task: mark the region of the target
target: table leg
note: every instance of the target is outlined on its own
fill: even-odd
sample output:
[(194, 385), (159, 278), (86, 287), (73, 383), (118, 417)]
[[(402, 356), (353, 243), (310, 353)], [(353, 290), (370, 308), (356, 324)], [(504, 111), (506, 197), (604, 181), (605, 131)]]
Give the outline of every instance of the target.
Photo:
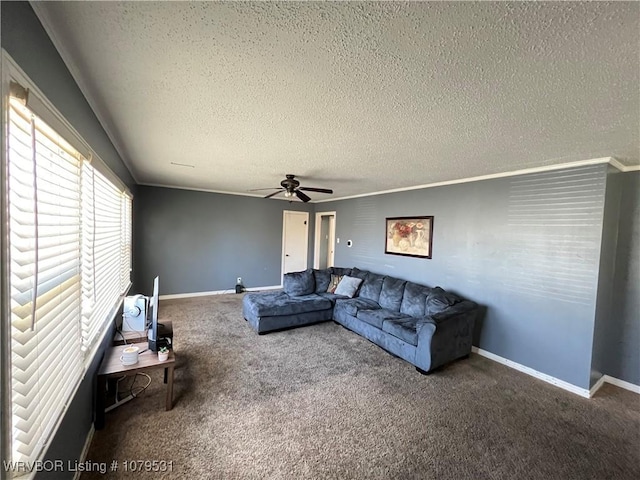
[(107, 377), (104, 375), (98, 375), (97, 382), (96, 403), (96, 407), (94, 425), (96, 430), (104, 429), (105, 421), (105, 401), (106, 391)]
[(167, 411), (172, 409), (173, 397), (173, 390), (174, 370), (174, 366), (172, 365), (165, 370), (165, 374), (168, 378), (167, 388), (166, 405), (166, 409)]

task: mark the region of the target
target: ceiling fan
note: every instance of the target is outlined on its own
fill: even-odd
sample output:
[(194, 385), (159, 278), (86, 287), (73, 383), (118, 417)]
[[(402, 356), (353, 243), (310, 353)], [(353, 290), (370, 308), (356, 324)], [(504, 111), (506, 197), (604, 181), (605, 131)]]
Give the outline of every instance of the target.
[[(293, 174), (287, 174), (285, 179), (280, 182), (281, 187), (279, 188), (275, 187), (276, 191), (264, 197), (265, 198), (270, 198), (280, 193), (284, 192), (284, 196), (290, 199), (296, 196), (305, 203), (312, 199), (302, 191), (318, 192), (321, 193), (332, 194), (333, 190), (329, 189), (310, 187), (300, 187), (300, 183)], [(259, 189), (248, 190), (250, 191), (271, 190), (271, 188), (263, 188)]]

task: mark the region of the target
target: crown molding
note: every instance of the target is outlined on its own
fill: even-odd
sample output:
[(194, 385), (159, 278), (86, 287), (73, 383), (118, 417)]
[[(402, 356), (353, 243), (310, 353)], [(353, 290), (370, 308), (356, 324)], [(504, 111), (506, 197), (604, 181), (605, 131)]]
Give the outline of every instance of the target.
[(125, 154), (121, 143), (109, 124), (99, 110), (95, 101), (89, 93), (90, 91), (80, 72), (80, 70), (72, 60), (72, 57), (54, 32), (48, 17), (42, 5), (44, 2), (30, 0), (29, 3), (40, 21), (44, 29), (77, 85), (83, 96), (87, 102), (120, 158), (131, 175), (136, 184), (139, 184), (137, 173), (133, 165)]
[(633, 169), (640, 169), (640, 167), (629, 167), (625, 166), (612, 157), (603, 157), (598, 158), (530, 168), (498, 173), (439, 182), (387, 190), (369, 193), (323, 200), (318, 200), (313, 203), (324, 203), (373, 196), (437, 187), (451, 185), (509, 177), (537, 173), (587, 166), (603, 164), (609, 164), (622, 172), (633, 171)]
[[(609, 164), (621, 172), (627, 172), (640, 171), (640, 165), (626, 166), (613, 157), (602, 157), (593, 159), (583, 160), (539, 167), (535, 167), (486, 175), (439, 182), (387, 190), (329, 199), (319, 200), (312, 200), (306, 203), (314, 204), (318, 204), (365, 197), (444, 186), (516, 176), (573, 168), (605, 164)], [(138, 185), (165, 188), (231, 195), (244, 196), (256, 198), (263, 198), (263, 196), (254, 194), (219, 190), (195, 188), (168, 184), (144, 183), (138, 183)], [(288, 201), (288, 198), (280, 198), (272, 197), (276, 200)]]
[[(167, 185), (141, 183), (136, 169), (128, 157), (124, 154), (125, 150), (115, 131), (98, 108), (96, 100), (89, 94), (90, 90), (82, 75), (80, 70), (73, 61), (68, 51), (55, 33), (42, 1), (28, 1), (83, 95), (116, 151), (127, 168), (137, 185), (156, 186), (234, 195), (249, 196), (260, 196), (244, 193), (189, 188)], [(613, 157), (606, 157), (596, 159), (559, 164), (467, 178), (380, 191), (336, 198), (320, 200), (313, 200), (308, 203), (323, 203), (413, 190), (507, 177), (532, 173), (536, 173), (574, 167), (604, 163), (608, 163), (622, 172), (629, 172), (640, 171), (640, 165), (626, 166)]]

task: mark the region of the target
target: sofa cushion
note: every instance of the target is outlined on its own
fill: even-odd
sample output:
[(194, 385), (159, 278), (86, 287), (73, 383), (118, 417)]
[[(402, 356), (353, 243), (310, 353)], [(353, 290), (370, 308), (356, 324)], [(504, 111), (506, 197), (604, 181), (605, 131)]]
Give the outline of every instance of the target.
[(390, 310), (399, 312), (406, 283), (406, 281), (392, 277), (385, 277), (383, 283), (378, 303), (382, 307)]
[(335, 291), (338, 285), (344, 276), (340, 275), (331, 274), (330, 281), (327, 290), (327, 292), (331, 293), (335, 293)]
[(380, 307), (375, 301), (359, 297), (349, 299), (336, 299), (336, 308), (340, 308), (344, 310), (347, 314), (355, 317), (360, 309), (379, 309)]
[(385, 276), (381, 275), (371, 272), (369, 272), (364, 280), (359, 293), (359, 297), (369, 299), (374, 301), (377, 303), (379, 300), (380, 294)]
[(356, 317), (360, 320), (378, 328), (382, 329), (383, 323), (386, 320), (404, 318), (408, 319), (412, 318), (398, 312), (385, 309), (376, 309), (372, 310), (360, 309), (357, 313)]
[(327, 292), (328, 287), (330, 282), (331, 274), (331, 269), (323, 269), (319, 270), (317, 269), (313, 269), (313, 273), (315, 281), (315, 293)]
[(442, 312), (462, 300), (456, 295), (446, 291), (440, 287), (434, 287), (426, 299), (426, 313), (429, 315), (433, 315)]
[(331, 271), (332, 274), (340, 276), (349, 275), (350, 275), (352, 270), (351, 268), (335, 267), (330, 267)]
[(413, 317), (408, 318), (394, 319), (383, 321), (382, 330), (412, 345), (417, 346), (418, 341), (417, 326), (418, 319)]
[(311, 270), (307, 270), (299, 272), (293, 272), (285, 274), (283, 278), (283, 286), (284, 292), (291, 296), (295, 296), (308, 295), (314, 293), (315, 289), (315, 281), (314, 276)]
[(341, 295), (346, 296), (350, 298), (354, 297), (361, 283), (362, 283), (362, 279), (345, 275), (343, 276), (334, 292), (337, 295)]
[(424, 317), (426, 310), (426, 299), (432, 289), (428, 287), (411, 282), (407, 282), (405, 288), (400, 310), (401, 313), (416, 317)]
[(324, 292), (320, 292), (315, 294), (321, 297), (328, 299), (334, 302), (338, 299), (346, 299), (350, 298), (345, 296), (339, 295), (334, 294), (336, 293)]
[(356, 267), (354, 267), (351, 272), (350, 275), (352, 277), (359, 278), (363, 280), (364, 281), (369, 272), (364, 270), (361, 270)]
[(332, 301), (315, 294), (293, 297), (282, 291), (277, 292), (257, 293), (250, 293), (245, 295), (243, 302), (253, 317), (278, 316), (289, 315), (324, 310), (332, 308)]

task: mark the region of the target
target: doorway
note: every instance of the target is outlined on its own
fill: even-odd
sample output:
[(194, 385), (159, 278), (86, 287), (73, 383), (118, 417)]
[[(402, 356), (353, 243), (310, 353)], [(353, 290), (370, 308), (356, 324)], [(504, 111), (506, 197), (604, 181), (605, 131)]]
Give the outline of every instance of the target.
[(335, 231), (336, 211), (331, 212), (320, 212), (316, 213), (315, 231), (314, 256), (314, 268), (322, 269), (334, 266), (335, 252)]
[(283, 240), (282, 263), (282, 276), (286, 273), (293, 272), (302, 271), (307, 269), (309, 212), (291, 211), (284, 210), (283, 215)]

